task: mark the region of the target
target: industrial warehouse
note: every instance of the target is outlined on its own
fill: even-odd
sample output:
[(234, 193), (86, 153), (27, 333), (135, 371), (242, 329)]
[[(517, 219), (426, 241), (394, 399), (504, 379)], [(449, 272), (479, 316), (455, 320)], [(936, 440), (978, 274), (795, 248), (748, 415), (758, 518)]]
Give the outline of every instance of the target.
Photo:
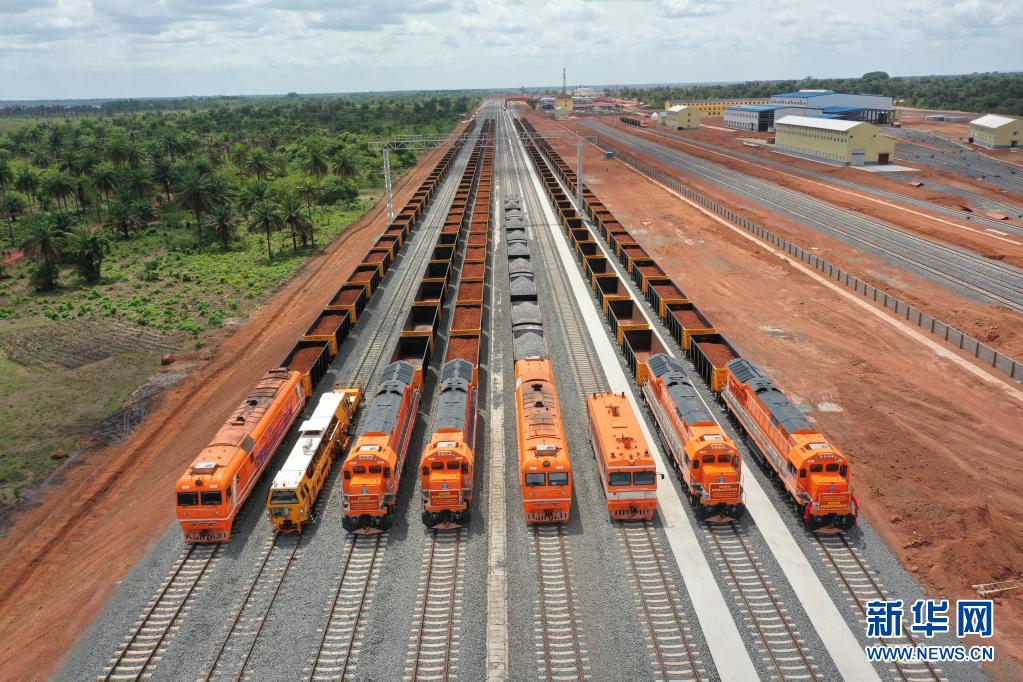
[(894, 152), (894, 140), (883, 136), (877, 128), (869, 123), (790, 115), (775, 122), (775, 147), (778, 151), (841, 164), (855, 166), (888, 164)]
[(970, 121), (970, 127), (971, 141), (980, 146), (992, 149), (1007, 149), (1023, 146), (1023, 120), (1004, 116), (990, 114)]

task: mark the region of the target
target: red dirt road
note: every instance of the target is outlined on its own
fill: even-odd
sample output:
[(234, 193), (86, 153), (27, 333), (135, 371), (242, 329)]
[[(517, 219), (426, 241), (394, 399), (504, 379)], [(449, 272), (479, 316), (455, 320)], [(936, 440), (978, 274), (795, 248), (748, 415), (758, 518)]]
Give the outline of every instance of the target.
[[(1018, 425), (1023, 423), (1023, 403), (953, 364), (790, 265), (688, 205), (619, 162), (604, 163), (596, 150), (587, 150), (587, 183), (742, 355), (764, 368), (795, 401), (819, 408), (809, 415), (851, 458), (857, 495), (867, 518), (930, 594), (942, 598), (977, 598), (970, 585), (1023, 575), (1023, 522), (1018, 513), (1023, 473), (1018, 461), (1023, 445)], [(1021, 679), (1023, 656), (1023, 592), (1014, 592), (996, 600), (996, 663), (987, 671), (998, 679)], [(1019, 337), (1023, 318), (1005, 319)], [(552, 127), (550, 120), (530, 117), (539, 130)], [(559, 149), (564, 157), (575, 149)]]
[[(387, 225), (384, 199), (304, 268), (219, 347), (204, 353), (206, 362), (177, 387), (164, 394), (141, 427), (121, 446), (89, 455), (81, 465), (68, 471), (65, 481), (46, 493), (38, 506), (23, 512), (0, 542), (0, 639), (5, 645), (0, 655), (0, 680), (47, 679), (57, 670), (79, 636), (102, 610), (114, 586), (174, 521), (174, 509), (170, 495), (175, 480), (266, 370), (282, 359)], [(396, 183), (395, 200), (400, 207), (443, 154), (439, 148), (427, 154), (413, 170)]]

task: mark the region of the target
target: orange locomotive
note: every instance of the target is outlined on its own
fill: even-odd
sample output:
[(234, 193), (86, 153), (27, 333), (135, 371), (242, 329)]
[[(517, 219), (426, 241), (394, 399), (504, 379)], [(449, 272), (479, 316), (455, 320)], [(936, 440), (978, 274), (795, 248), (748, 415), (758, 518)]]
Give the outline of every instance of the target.
[(387, 530), (391, 525), (403, 468), (420, 401), (422, 384), (421, 373), (410, 362), (396, 361), (387, 366), (367, 410), (360, 432), (345, 461), (342, 470), (342, 482), (343, 526), (347, 531), (360, 534), (377, 533)]
[(802, 508), (805, 526), (810, 530), (829, 529), (847, 530), (855, 525), (858, 507), (850, 483), (850, 467), (845, 457), (822, 436), (765, 374), (747, 360), (739, 359), (727, 363), (728, 375), (721, 395), (728, 408), (735, 416), (752, 443), (753, 454), (774, 469), (789, 493)]
[(671, 356), (663, 353), (652, 356), (648, 362), (650, 378), (643, 386), (643, 394), (675, 463), (682, 476), (698, 518), (705, 520), (724, 521), (738, 518), (745, 512), (741, 482), (741, 460), (737, 448), (715, 420), (700, 397), (681, 364)]
[(611, 518), (619, 520), (643, 520), (653, 518), (656, 507), (656, 467), (636, 415), (624, 394), (604, 393), (590, 396), (587, 400), (589, 433)]
[(439, 402), (434, 420), (433, 434), (422, 454), (421, 463), (421, 483), (424, 507), (422, 518), (425, 525), (434, 528), (450, 528), (468, 524), (470, 520), (469, 504), (472, 497), (477, 414), (477, 388), (473, 380), (474, 364), (462, 359), (455, 359), (444, 364), (441, 374)]
[(572, 469), (563, 428), (561, 414), (550, 361), (542, 358), (526, 358), (515, 362), (516, 388), (516, 409), (518, 437), (520, 480), (526, 524), (567, 522), (572, 499)]
[(181, 477), (176, 484), (177, 514), (183, 528), (185, 542), (224, 542), (230, 539), (234, 519), (273, 455), (301, 412), (305, 403), (302, 373), (279, 368), (268, 372)]

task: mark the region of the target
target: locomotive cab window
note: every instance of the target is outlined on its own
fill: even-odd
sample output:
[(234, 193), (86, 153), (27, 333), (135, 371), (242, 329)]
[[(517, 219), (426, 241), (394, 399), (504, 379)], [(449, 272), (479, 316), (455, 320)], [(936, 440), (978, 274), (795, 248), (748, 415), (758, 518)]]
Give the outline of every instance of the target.
[(544, 486), (546, 483), (546, 478), (544, 473), (527, 473), (525, 477), (525, 482), (527, 486), (531, 487)]
[(270, 502), (273, 504), (294, 504), (298, 502), (298, 498), (294, 490), (276, 490), (272, 492)]
[(554, 473), (549, 473), (549, 484), (553, 486), (564, 486), (568, 485), (568, 473), (562, 472), (558, 472)]
[(810, 471), (813, 473), (818, 473), (822, 471), (823, 471), (823, 465), (818, 463), (817, 463), (810, 465)]
[(826, 471), (830, 473), (834, 473), (834, 472), (838, 471), (839, 467), (838, 464), (834, 463), (830, 463), (826, 465)]
[(719, 454), (717, 458), (718, 463), (722, 463), (725, 464), (729, 463), (731, 457), (727, 454)]
[(633, 483), (636, 485), (651, 485), (655, 483), (655, 472), (651, 471), (641, 471), (633, 474)]
[(431, 468), (434, 470), (442, 470), (444, 467), (444, 463), (441, 461), (435, 461), (431, 462)]
[(179, 492), (177, 495), (177, 502), (178, 506), (194, 506), (199, 504), (199, 494), (195, 492)]
[(460, 467), (459, 462), (455, 461), (449, 461), (447, 464), (447, 469), (450, 470), (459, 470)]
[(370, 465), (369, 470), (370, 474), (381, 474), (382, 472), (382, 467), (379, 465)]
[(222, 503), (222, 496), (221, 492), (218, 491), (214, 492), (201, 492), (201, 504), (210, 506), (219, 505)]
[(716, 457), (712, 454), (707, 454), (709, 455), (704, 455), (702, 456), (702, 460), (704, 464), (709, 464), (714, 463)]
[(622, 486), (629, 485), (631, 481), (631, 475), (627, 472), (611, 472), (609, 479), (609, 485), (614, 486)]
[(353, 467), (353, 470), (355, 474), (365, 474), (366, 472), (366, 467), (363, 465), (357, 465)]
[(845, 477), (847, 476), (848, 471), (847, 466), (843, 464), (840, 468), (839, 472), (840, 476)]

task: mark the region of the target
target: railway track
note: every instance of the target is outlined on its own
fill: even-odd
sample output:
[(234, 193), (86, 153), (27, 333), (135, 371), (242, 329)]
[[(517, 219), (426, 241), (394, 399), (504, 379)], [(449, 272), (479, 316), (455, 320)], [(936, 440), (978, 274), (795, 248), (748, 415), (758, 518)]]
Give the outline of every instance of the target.
[[(581, 680), (589, 677), (588, 655), (578, 614), (577, 598), (573, 588), (570, 553), (564, 529), (560, 524), (532, 526), (532, 540), (538, 587), (535, 611), (534, 639), (537, 650), (537, 669), (539, 677), (550, 682), (557, 680)], [(522, 198), (528, 233), (540, 241), (544, 270), (552, 284), (551, 298), (555, 303), (574, 376), (580, 389), (587, 393), (598, 392), (605, 383), (602, 371), (591, 353), (585, 352), (586, 344), (584, 328), (579, 312), (571, 301), (571, 291), (560, 264), (556, 261), (548, 231), (552, 227), (535, 220), (544, 215), (539, 198), (532, 184), (525, 181), (529, 176), (516, 136), (507, 133), (504, 140), (514, 179), (507, 184)], [(504, 127), (511, 128), (510, 120), (504, 119)]]
[(465, 569), (465, 527), (453, 530), (431, 531), (431, 537), (420, 571), (415, 610), (403, 680), (452, 680), (457, 678), (462, 595), (463, 591), (462, 580)]
[(537, 666), (541, 678), (551, 682), (558, 680), (583, 680), (589, 677), (588, 653), (582, 637), (578, 609), (570, 569), (571, 560), (563, 526), (557, 525), (534, 525), (532, 531), (533, 546), (538, 578), (538, 598), (535, 617), (536, 622), (535, 633), (538, 651)]
[(602, 369), (594, 353), (580, 352), (587, 347), (587, 333), (580, 311), (574, 303), (570, 284), (555, 251), (549, 230), (561, 229), (560, 225), (548, 225), (540, 219), (544, 214), (540, 202), (545, 200), (538, 196), (532, 184), (523, 181), (522, 177), (529, 177), (528, 167), (515, 151), (512, 136), (508, 136), (509, 151), (515, 177), (515, 183), (518, 194), (525, 200), (527, 233), (538, 240), (543, 269), (550, 281), (553, 289), (550, 299), (554, 305), (564, 338), (574, 376), (583, 395), (607, 391), (607, 386)]
[[(844, 533), (829, 535), (815, 535), (816, 548), (826, 567), (834, 576), (853, 605), (857, 617), (865, 628), (868, 601), (890, 599), (891, 595), (876, 577), (876, 571), (870, 567), (857, 548), (850, 543)], [(900, 663), (891, 663), (888, 671), (894, 680), (905, 682), (946, 681), (941, 669), (929, 663)], [(908, 630), (904, 629), (902, 638), (891, 638), (875, 641), (881, 645), (895, 645), (906, 644), (916, 647), (917, 641)]]
[(735, 522), (704, 525), (703, 533), (714, 550), (720, 570), (731, 584), (733, 595), (741, 610), (745, 613), (748, 626), (758, 640), (762, 661), (771, 673), (772, 677), (783, 680), (822, 680), (821, 673), (803, 639), (763, 568), (759, 559), (747, 541), (745, 531)]
[[(357, 385), (365, 390), (381, 369), (384, 353), (390, 346), (402, 321), (401, 313), (407, 310), (415, 294), (414, 284), (419, 281), (426, 267), (426, 260), (436, 241), (437, 235), (442, 227), (447, 208), (452, 203), (461, 177), (469, 158), (468, 152), (478, 141), (478, 131), (473, 131), (472, 137), (462, 146), (454, 167), (449, 172), (438, 195), (431, 204), (425, 226), (412, 237), (415, 243), (410, 253), (402, 255), (401, 260), (409, 259), (409, 265), (404, 268), (396, 281), (392, 278), (387, 284), (387, 290), (394, 292), (381, 315), (381, 322), (375, 328), (356, 366), (343, 373), (343, 385)], [(400, 269), (397, 263), (392, 270)]]
[(99, 680), (136, 680), (151, 677), (167, 645), (179, 627), (194, 595), (201, 587), (210, 567), (219, 555), (219, 545), (193, 544), (185, 548), (145, 610), (124, 640), (120, 648), (99, 676)]
[(634, 595), (647, 638), (651, 666), (659, 680), (709, 680), (692, 640), (692, 631), (684, 612), (673, 577), (667, 566), (650, 521), (620, 523), (616, 528), (618, 541), (629, 566)]
[[(785, 163), (765, 156), (741, 151), (691, 138), (686, 138), (673, 134), (669, 130), (647, 129), (646, 134), (670, 140), (678, 144), (689, 145), (700, 148), (733, 158), (769, 167), (783, 172), (816, 180), (832, 185), (845, 188), (929, 210), (936, 213), (1001, 230), (1007, 230), (1018, 235), (1023, 235), (1023, 229), (974, 212), (970, 212), (869, 185), (859, 183), (824, 172), (815, 171)], [(963, 190), (953, 190), (984, 205), (985, 198)], [(941, 187), (928, 179), (927, 187), (934, 189)]]
[(375, 589), (387, 542), (388, 532), (373, 535), (352, 535), (346, 539), (340, 571), (335, 578), (337, 584), (330, 603), (325, 609), (327, 613), (327, 621), (321, 634), (311, 661), (303, 671), (307, 680), (330, 680), (347, 679), (354, 676), (356, 660), (361, 647), (365, 622), (364, 615)]
[(714, 184), (776, 212), (793, 218), (812, 228), (899, 264), (938, 283), (946, 285), (986, 302), (1005, 306), (1023, 312), (1023, 271), (965, 250), (918, 237), (875, 221), (866, 219), (797, 192), (781, 188), (721, 166), (600, 124), (584, 123), (587, 127), (606, 136), (617, 143), (632, 148)]
[(270, 538), (260, 557), (255, 573), (235, 614), (207, 674), (199, 679), (208, 681), (224, 679), (239, 680), (250, 677), (248, 665), (267, 619), (280, 591), (286, 576), (297, 555), (302, 536), (296, 535), (279, 541), (277, 536)]

